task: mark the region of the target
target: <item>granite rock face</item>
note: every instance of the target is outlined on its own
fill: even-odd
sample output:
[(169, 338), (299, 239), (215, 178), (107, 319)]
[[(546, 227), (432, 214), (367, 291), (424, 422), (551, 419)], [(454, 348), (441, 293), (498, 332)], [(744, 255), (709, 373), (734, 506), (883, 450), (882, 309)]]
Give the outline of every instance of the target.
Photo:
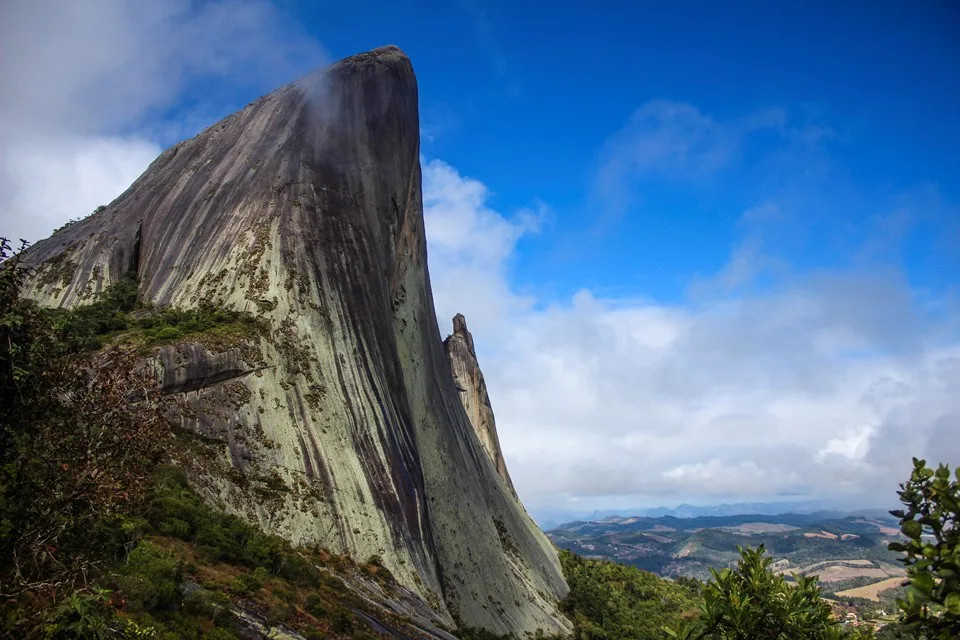
[(133, 270), (138, 277), (143, 301), (192, 309), (204, 303), (258, 314), (266, 329), (227, 341), (197, 336), (161, 348), (153, 360), (165, 390), (178, 404), (171, 419), (215, 445), (216, 459), (197, 464), (191, 475), (205, 498), (297, 543), (313, 543), (364, 561), (376, 554), (395, 577), (445, 620), (502, 634), (568, 633), (571, 627), (556, 606), (567, 590), (555, 551), (498, 475), (458, 396), (438, 330), (427, 267), (421, 188), (417, 84), (410, 61), (397, 47), (387, 47), (354, 56), (283, 87), (161, 154), (127, 191), (101, 211), (32, 246), (26, 259), (39, 268), (28, 293), (44, 305), (69, 307), (92, 299), (104, 288)]
[(473, 337), (467, 328), (465, 316), (458, 314), (453, 319), (453, 333), (445, 339), (444, 346), (454, 380), (465, 411), (480, 441), (493, 463), (497, 473), (512, 493), (516, 495), (499, 443), (493, 411), (482, 372), (479, 366), (475, 351)]

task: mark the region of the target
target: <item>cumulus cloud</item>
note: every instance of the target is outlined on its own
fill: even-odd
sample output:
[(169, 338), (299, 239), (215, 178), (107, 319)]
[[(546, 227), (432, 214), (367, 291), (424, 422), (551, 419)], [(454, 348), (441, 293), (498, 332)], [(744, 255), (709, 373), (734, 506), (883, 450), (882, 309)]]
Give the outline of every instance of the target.
[[(0, 106), (0, 234), (36, 241), (70, 218), (79, 217), (119, 195), (162, 149), (221, 115), (238, 89), (269, 89), (326, 60), (323, 49), (266, 0), (217, 0), (202, 3), (186, 0), (146, 3), (129, 0), (91, 0), (83, 3), (66, 0), (13, 0), (0, 7), (0, 84), (5, 90)], [(174, 120), (164, 120), (171, 108), (182, 109), (181, 98), (190, 91), (195, 97), (189, 106), (191, 117), (179, 112)]]
[[(908, 472), (911, 454), (954, 463), (960, 462), (960, 396), (960, 337), (950, 327), (960, 326), (960, 315), (955, 307), (930, 315), (900, 272), (890, 269), (776, 271), (776, 262), (750, 240), (732, 250), (728, 266), (699, 285), (708, 293), (671, 306), (647, 300), (601, 297), (584, 289), (570, 299), (551, 302), (518, 295), (510, 280), (509, 261), (527, 226), (488, 207), (486, 187), (439, 162), (427, 163), (424, 180), (431, 272), (441, 322), (462, 310), (472, 327), (497, 418), (501, 443), (517, 489), (532, 508), (606, 508), (692, 502), (816, 499), (826, 504), (869, 506), (894, 502), (896, 485)], [(765, 268), (775, 269), (774, 285), (759, 292), (730, 292)], [(659, 160), (717, 162), (713, 151), (680, 152), (666, 144)], [(762, 204), (746, 215), (769, 222), (780, 214), (774, 204)], [(485, 284), (478, 290), (460, 285), (472, 282), (471, 273)]]
[(481, 330), (490, 334), (499, 333), (513, 315), (526, 309), (533, 302), (530, 298), (517, 294), (508, 286), (506, 273), (520, 237), (537, 231), (547, 211), (536, 202), (507, 216), (491, 209), (485, 204), (490, 194), (488, 188), (479, 181), (461, 176), (456, 169), (438, 159), (423, 161), (423, 196), (425, 223), (428, 230), (432, 287), (443, 294), (435, 296), (441, 330), (450, 330), (445, 323), (457, 313), (468, 314), (472, 330)]

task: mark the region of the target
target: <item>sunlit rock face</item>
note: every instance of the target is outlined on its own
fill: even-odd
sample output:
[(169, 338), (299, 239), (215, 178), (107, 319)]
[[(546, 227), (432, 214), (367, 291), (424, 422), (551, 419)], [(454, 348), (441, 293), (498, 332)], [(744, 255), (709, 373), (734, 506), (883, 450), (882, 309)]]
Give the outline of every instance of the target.
[(553, 547), (526, 514), (492, 463), (462, 404), (438, 330), (427, 267), (421, 188), (417, 84), (410, 61), (398, 48), (388, 47), (351, 57), (267, 95), (194, 137), (165, 151), (132, 186), (105, 209), (33, 246), (27, 259), (39, 268), (29, 294), (43, 304), (67, 307), (80, 304), (131, 270), (138, 276), (143, 301), (192, 309), (205, 303), (258, 314), (265, 328), (248, 334), (195, 336), (161, 347), (154, 362), (165, 390), (177, 403), (170, 418), (214, 445), (215, 455), (192, 464), (191, 475), (207, 499), (297, 543), (317, 544), (363, 561), (376, 554), (399, 581), (430, 604), (442, 622), (485, 628), (495, 633), (567, 633), (571, 627), (556, 608), (567, 589)]
[(451, 371), (465, 411), (481, 443), (491, 459), (498, 474), (512, 493), (516, 494), (503, 457), (496, 429), (495, 419), (484, 379), (475, 351), (473, 337), (467, 328), (465, 316), (458, 314), (453, 319), (454, 332), (445, 339), (444, 344)]

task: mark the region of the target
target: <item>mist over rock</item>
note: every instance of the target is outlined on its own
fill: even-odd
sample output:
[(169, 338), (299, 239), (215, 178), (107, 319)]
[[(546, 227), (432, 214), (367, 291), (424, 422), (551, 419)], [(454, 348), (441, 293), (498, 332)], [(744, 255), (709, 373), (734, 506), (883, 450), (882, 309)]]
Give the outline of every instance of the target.
[(491, 459), (497, 472), (512, 493), (516, 495), (500, 446), (493, 412), (483, 375), (476, 356), (473, 338), (467, 327), (465, 317), (458, 313), (453, 319), (453, 333), (444, 340), (444, 346), (453, 376), (465, 411), (481, 442)]
[[(485, 628), (495, 633), (568, 633), (571, 627), (556, 606), (567, 590), (555, 550), (516, 500), (500, 455), (490, 406), (465, 324), (444, 352), (435, 315), (427, 265), (421, 187), (417, 82), (409, 59), (394, 46), (351, 57), (281, 88), (161, 154), (127, 191), (104, 209), (38, 243), (28, 251), (27, 260), (38, 268), (28, 294), (44, 305), (70, 307), (90, 301), (111, 283), (135, 272), (144, 303), (192, 309), (204, 304), (254, 313), (263, 321), (263, 330), (234, 335), (197, 336), (167, 343), (153, 358), (164, 387), (179, 407), (170, 418), (184, 430), (215, 444), (210, 458), (198, 458), (187, 471), (204, 498), (296, 543), (314, 543), (363, 561), (376, 554), (400, 583), (428, 603), (442, 622)], [(469, 406), (451, 376), (451, 367), (472, 394)]]

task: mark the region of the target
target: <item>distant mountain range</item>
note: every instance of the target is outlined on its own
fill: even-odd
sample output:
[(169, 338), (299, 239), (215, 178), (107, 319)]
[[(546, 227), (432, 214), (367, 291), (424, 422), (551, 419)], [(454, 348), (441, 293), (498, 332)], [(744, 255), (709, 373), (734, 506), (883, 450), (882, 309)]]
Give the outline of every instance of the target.
[(576, 521), (598, 521), (618, 517), (641, 517), (656, 518), (663, 517), (686, 518), (696, 518), (706, 516), (733, 516), (745, 514), (762, 515), (805, 514), (814, 514), (822, 518), (837, 518), (851, 516), (874, 518), (889, 518), (888, 510), (876, 508), (853, 510), (846, 510), (833, 508), (822, 501), (810, 501), (796, 502), (776, 502), (736, 503), (700, 506), (683, 503), (676, 507), (632, 508), (586, 511), (579, 511), (556, 509), (531, 509), (531, 515), (544, 530), (548, 531)]

